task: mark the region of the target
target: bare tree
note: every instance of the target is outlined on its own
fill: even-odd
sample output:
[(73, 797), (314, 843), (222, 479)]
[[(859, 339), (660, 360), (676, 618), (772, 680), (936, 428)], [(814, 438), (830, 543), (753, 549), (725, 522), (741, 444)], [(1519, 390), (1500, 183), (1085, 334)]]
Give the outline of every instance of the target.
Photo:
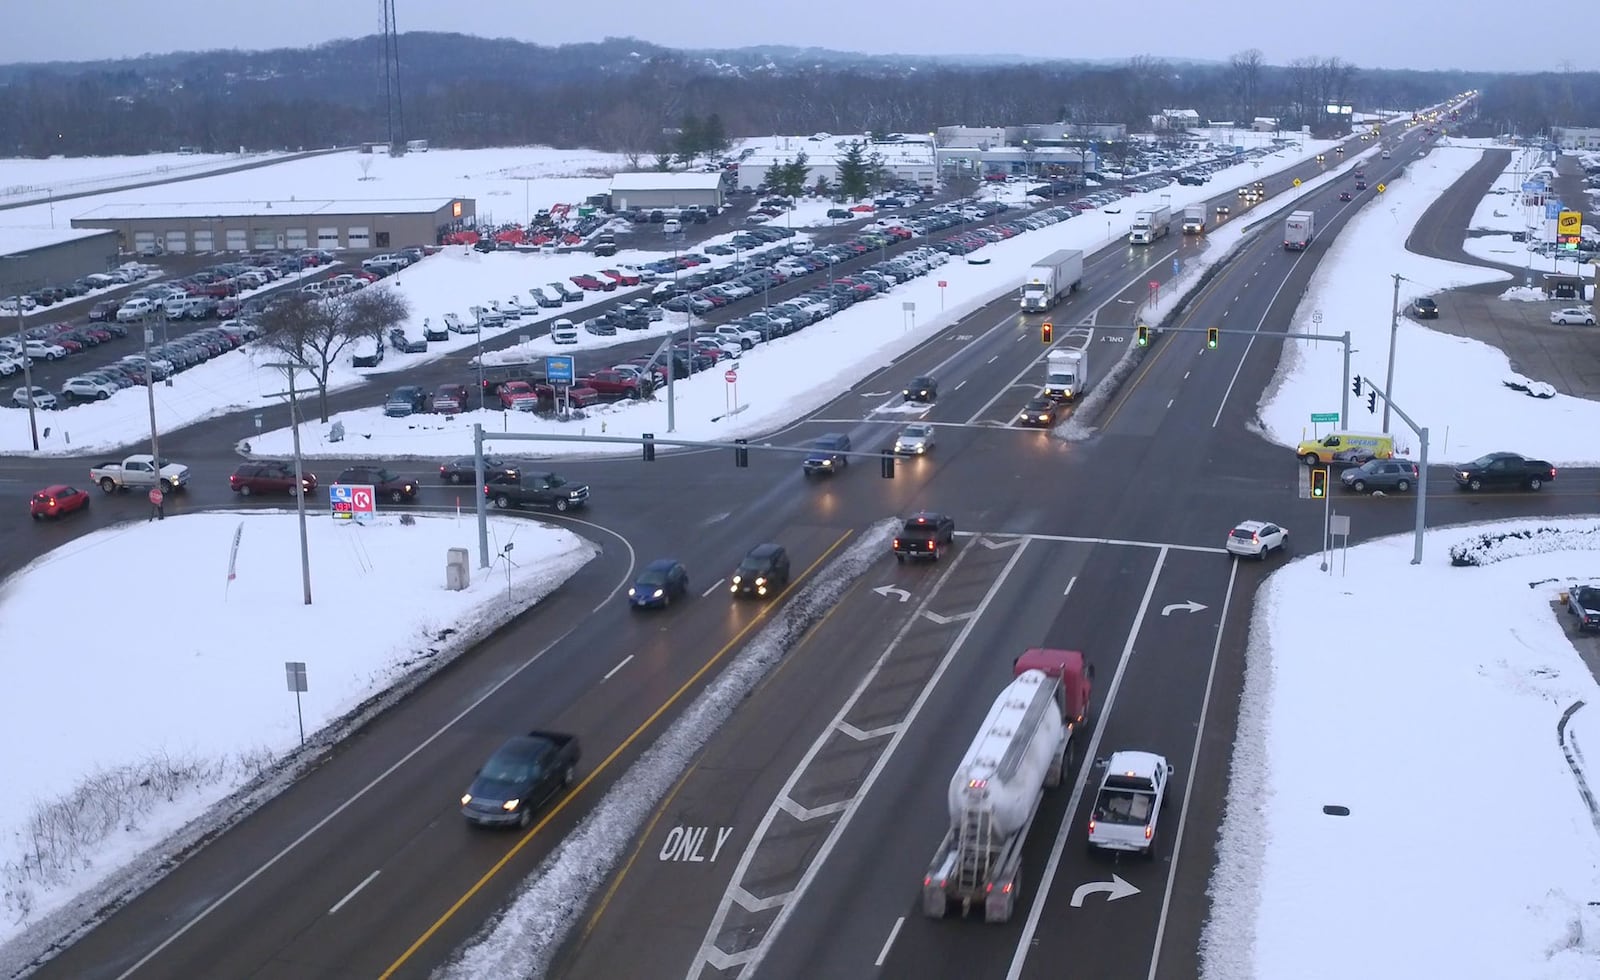
[(409, 316), (409, 304), (401, 294), (390, 288), (374, 286), (347, 295), (323, 297), (295, 294), (286, 302), (272, 308), (263, 315), (264, 341), (267, 346), (283, 354), (289, 362), (310, 374), (318, 392), (320, 421), (329, 420), (328, 387), (331, 368), (350, 345), (363, 338), (381, 338), (387, 330), (402, 323)]
[(1317, 77), (1320, 60), (1314, 55), (1295, 59), (1288, 64), (1287, 97), (1295, 118), (1303, 123), (1314, 119), (1312, 106), (1316, 98)]
[(1258, 115), (1262, 100), (1261, 79), (1264, 56), (1260, 49), (1252, 48), (1234, 54), (1230, 58), (1229, 68), (1231, 101), (1237, 117), (1246, 126)]
[(641, 158), (652, 150), (654, 145), (660, 138), (659, 126), (655, 115), (633, 100), (626, 100), (617, 103), (604, 113), (597, 122), (596, 132), (605, 148), (614, 149), (623, 153), (629, 170), (637, 170)]

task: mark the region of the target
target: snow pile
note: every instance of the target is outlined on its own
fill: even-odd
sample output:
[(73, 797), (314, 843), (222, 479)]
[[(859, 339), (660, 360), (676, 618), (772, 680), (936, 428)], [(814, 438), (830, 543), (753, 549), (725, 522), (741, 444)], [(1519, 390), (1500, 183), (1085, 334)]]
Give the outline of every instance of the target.
[(1564, 521), (1534, 524), (1503, 526), (1456, 543), (1450, 549), (1451, 565), (1456, 566), (1485, 566), (1511, 558), (1568, 551), (1600, 551), (1600, 524), (1585, 521), (1579, 522)]
[(1548, 298), (1544, 290), (1540, 287), (1518, 286), (1512, 286), (1499, 295), (1499, 299), (1506, 301), (1533, 302), (1544, 302)]
[(763, 628), (699, 697), (617, 782), (578, 828), (551, 853), (520, 894), (437, 975), (464, 980), (488, 976), (539, 976), (595, 892), (621, 860), (649, 815), (711, 737), (782, 658), (792, 645), (837, 602), (845, 590), (881, 558), (900, 521), (888, 518), (872, 526), (810, 582), (773, 621)]

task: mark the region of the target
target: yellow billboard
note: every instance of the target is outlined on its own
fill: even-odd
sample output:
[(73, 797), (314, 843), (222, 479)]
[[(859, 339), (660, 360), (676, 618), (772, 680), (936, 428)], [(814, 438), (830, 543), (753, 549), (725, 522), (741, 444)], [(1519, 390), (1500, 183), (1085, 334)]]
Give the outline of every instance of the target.
[(1558, 237), (1563, 239), (1571, 237), (1574, 241), (1581, 237), (1582, 213), (1575, 211), (1564, 210), (1558, 213), (1557, 230)]

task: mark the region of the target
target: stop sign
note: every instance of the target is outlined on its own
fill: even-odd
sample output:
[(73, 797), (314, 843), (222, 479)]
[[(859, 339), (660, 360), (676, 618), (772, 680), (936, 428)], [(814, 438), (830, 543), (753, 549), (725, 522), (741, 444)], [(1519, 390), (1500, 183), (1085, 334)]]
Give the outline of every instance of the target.
[(938, 280), (938, 287), (942, 289), (947, 287), (947, 283), (945, 280)]
[(728, 369), (725, 373), (725, 380), (731, 384), (737, 382), (737, 372), (733, 369)]
[(157, 487), (150, 490), (148, 494), (148, 499), (152, 505), (159, 506), (163, 503), (164, 496), (161, 490)]

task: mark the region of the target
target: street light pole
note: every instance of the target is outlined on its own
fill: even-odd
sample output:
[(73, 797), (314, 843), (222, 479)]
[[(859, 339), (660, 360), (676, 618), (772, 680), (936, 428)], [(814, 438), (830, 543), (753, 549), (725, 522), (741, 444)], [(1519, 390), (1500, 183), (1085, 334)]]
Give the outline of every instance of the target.
[[(1398, 323), (1398, 296), (1402, 275), (1393, 273), (1394, 284), (1391, 314), (1391, 334), (1388, 357), (1385, 391), (1392, 393), (1395, 364)], [(1382, 431), (1388, 434), (1390, 423), (1390, 400), (1387, 394), (1384, 400), (1384, 409), (1382, 423)]]
[(31, 374), (31, 359), (26, 351), (25, 319), (20, 290), (15, 297), (17, 312), (17, 329), (18, 341), (21, 348), (19, 355), (22, 361), (25, 387), (27, 392), (27, 408), (32, 447), (35, 452), (40, 448)]
[(309, 557), (303, 461), (299, 429), (300, 421), (295, 373), (301, 366), (291, 363), (275, 363), (266, 366), (284, 370), (287, 376), (294, 465), (303, 592), (303, 603), (308, 606), (312, 604), (312, 598)]
[(158, 476), (162, 467), (159, 449), (159, 437), (157, 425), (154, 396), (155, 376), (155, 366), (151, 358), (149, 350), (153, 331), (147, 314), (141, 321), (142, 330), (143, 352), (150, 429), (151, 447), (154, 468)]

